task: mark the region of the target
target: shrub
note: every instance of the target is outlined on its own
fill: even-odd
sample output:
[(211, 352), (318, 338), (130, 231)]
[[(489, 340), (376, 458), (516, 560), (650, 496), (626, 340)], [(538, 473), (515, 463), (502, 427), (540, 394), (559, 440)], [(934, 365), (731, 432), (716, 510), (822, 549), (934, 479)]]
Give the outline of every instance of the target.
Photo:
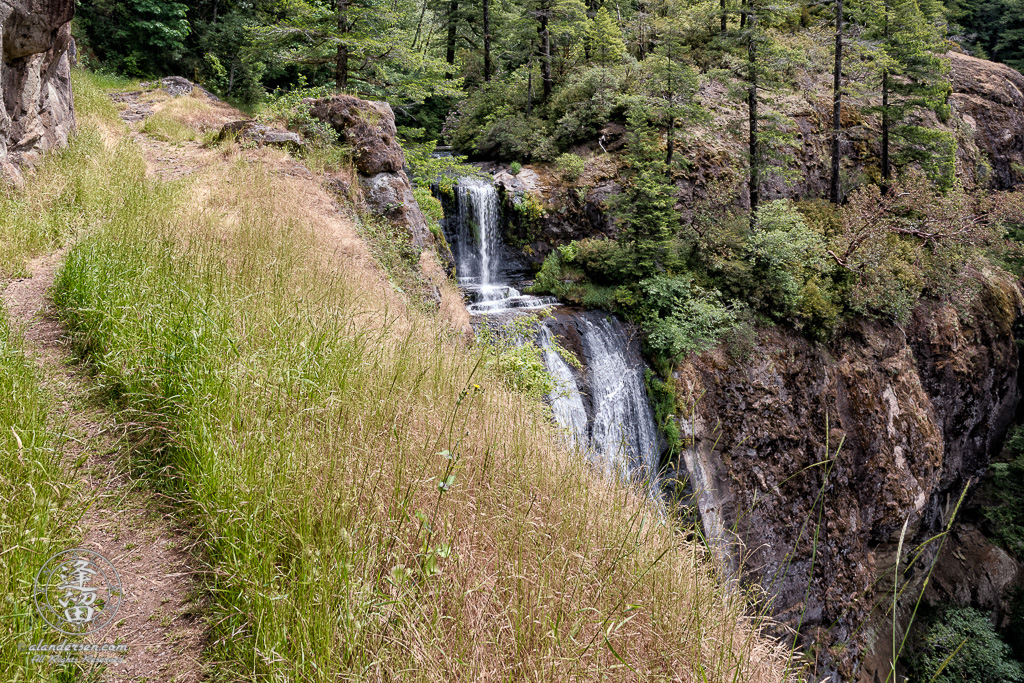
[(1024, 681), (1024, 670), (1020, 663), (1011, 659), (1009, 646), (997, 635), (984, 612), (971, 608), (956, 608), (948, 607), (937, 613), (925, 626), (920, 644), (911, 660), (912, 680), (931, 681), (938, 683), (958, 683), (965, 680), (974, 683), (1011, 683)]
[(768, 202), (757, 210), (756, 228), (749, 238), (747, 249), (748, 260), (752, 267), (752, 276), (748, 296), (753, 305), (775, 317), (789, 320), (799, 327), (810, 327), (814, 336), (825, 337), (837, 321), (840, 310), (828, 276), (834, 268), (827, 255), (825, 243), (821, 235), (808, 227), (801, 214), (789, 200)]
[(1024, 558), (1024, 427), (1017, 426), (1006, 439), (1005, 448), (1012, 458), (1011, 462), (992, 463), (990, 467), (990, 475), (982, 487), (981, 494), (992, 503), (983, 507), (983, 514), (988, 523), (988, 531), (995, 540), (1008, 550), (1019, 557)]
[(699, 353), (715, 346), (724, 334), (734, 327), (738, 319), (735, 305), (726, 304), (717, 290), (703, 288), (693, 282), (690, 276), (648, 278), (639, 283), (639, 303), (637, 316), (646, 335), (646, 345), (652, 353), (665, 357), (674, 362), (692, 353)]
[(570, 182), (577, 180), (582, 174), (585, 169), (585, 160), (579, 156), (571, 153), (564, 153), (559, 156), (554, 163), (563, 180)]
[(510, 166), (510, 171), (513, 176), (518, 175), (522, 169), (522, 165), (518, 162), (513, 161)]

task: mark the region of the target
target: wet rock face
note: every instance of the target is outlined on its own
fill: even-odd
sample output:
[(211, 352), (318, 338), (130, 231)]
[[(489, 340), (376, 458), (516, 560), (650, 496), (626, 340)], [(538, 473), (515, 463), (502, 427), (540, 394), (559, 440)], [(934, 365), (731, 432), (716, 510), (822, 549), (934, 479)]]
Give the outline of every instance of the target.
[[(792, 333), (776, 329), (762, 330), (752, 354), (738, 361), (719, 352), (688, 361), (677, 372), (680, 394), (694, 402), (694, 419), (681, 427), (694, 436), (694, 446), (683, 455), (697, 489), (704, 528), (747, 580), (758, 582), (773, 599), (773, 610), (779, 621), (801, 629), (804, 646), (813, 647), (820, 661), (831, 662), (843, 680), (871, 680), (888, 666), (885, 608), (891, 598), (891, 568), (906, 520), (905, 552), (942, 530), (963, 489), (987, 467), (1019, 405), (1018, 354), (1012, 328), (1024, 309), (1017, 287), (1005, 281), (988, 281), (969, 318), (937, 305), (923, 305), (904, 329), (863, 320), (831, 348), (814, 345)], [(903, 578), (912, 608), (924, 571)], [(924, 557), (927, 565), (936, 550), (931, 547)]]
[(35, 164), (50, 149), (66, 145), (75, 124), (71, 87), (69, 48), (72, 44), (70, 25), (75, 5), (74, 0), (0, 0), (0, 30), (2, 34), (2, 64), (0, 68), (0, 86), (3, 96), (3, 107), (0, 111), (0, 169), (6, 178), (16, 181), (20, 178), (19, 166)]
[(1006, 189), (1024, 181), (1024, 75), (1007, 66), (956, 53), (950, 53), (954, 94), (950, 97), (956, 104), (964, 120), (974, 132), (976, 142), (987, 154), (992, 167), (994, 185), (999, 189)]

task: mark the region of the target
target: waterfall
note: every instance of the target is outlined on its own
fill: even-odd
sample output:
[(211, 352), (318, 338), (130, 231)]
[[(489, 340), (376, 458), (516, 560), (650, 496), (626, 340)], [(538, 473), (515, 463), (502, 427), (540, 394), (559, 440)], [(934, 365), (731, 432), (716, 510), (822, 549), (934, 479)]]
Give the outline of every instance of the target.
[[(572, 321), (579, 334), (586, 366), (580, 379), (553, 348), (553, 335), (548, 322), (543, 325), (539, 337), (544, 353), (545, 363), (557, 386), (549, 397), (556, 420), (573, 436), (572, 440), (586, 452), (589, 458), (609, 476), (640, 483), (645, 482), (655, 491), (661, 450), (661, 441), (644, 383), (645, 365), (636, 341), (631, 339), (623, 323), (613, 316), (596, 310), (572, 314)], [(589, 398), (589, 411), (582, 398), (585, 393)]]
[(447, 222), (447, 237), (455, 258), (459, 283), (471, 300), (468, 309), (471, 314), (493, 314), (512, 309), (539, 309), (558, 303), (553, 296), (538, 297), (523, 294), (506, 281), (502, 259), (502, 244), (500, 230), (500, 200), (492, 182), (472, 177), (462, 177), (456, 187), (456, 215)]
[[(611, 477), (648, 483), (654, 493), (662, 444), (644, 384), (645, 365), (637, 342), (630, 337), (624, 324), (612, 315), (596, 311), (560, 313), (561, 323), (571, 325), (579, 338), (580, 355), (586, 366), (581, 373), (573, 369), (556, 350), (551, 320), (543, 323), (538, 333), (546, 367), (557, 385), (548, 398), (557, 422), (565, 428), (569, 441)], [(470, 302), (467, 308), (473, 316), (493, 315), (500, 319), (514, 315), (517, 309), (539, 309), (557, 304), (555, 297), (522, 295), (508, 280), (500, 229), (501, 205), (492, 182), (464, 176), (456, 187), (455, 204), (445, 225), (446, 237), (453, 250), (459, 283)]]

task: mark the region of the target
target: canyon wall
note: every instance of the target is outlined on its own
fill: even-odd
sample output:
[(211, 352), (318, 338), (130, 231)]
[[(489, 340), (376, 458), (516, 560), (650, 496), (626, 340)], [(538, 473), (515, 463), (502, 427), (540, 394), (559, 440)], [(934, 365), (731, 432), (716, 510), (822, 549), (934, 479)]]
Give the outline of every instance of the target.
[[(904, 556), (945, 527), (965, 487), (978, 481), (999, 447), (1020, 403), (1018, 350), (1014, 330), (1024, 311), (1024, 299), (1017, 284), (1001, 276), (979, 276), (984, 288), (969, 312), (923, 303), (904, 328), (861, 319), (832, 347), (813, 344), (793, 333), (775, 328), (761, 329), (746, 357), (736, 358), (719, 351), (685, 361), (675, 375), (682, 403), (691, 408), (680, 424), (691, 445), (682, 456), (698, 495), (706, 535), (733, 561), (733, 569), (772, 596), (772, 613), (784, 624), (800, 630), (803, 645), (841, 680), (884, 681), (891, 658), (889, 652), (893, 565), (902, 535)], [(908, 587), (898, 613), (904, 625), (938, 545), (931, 543), (915, 568), (901, 566), (900, 585)]]

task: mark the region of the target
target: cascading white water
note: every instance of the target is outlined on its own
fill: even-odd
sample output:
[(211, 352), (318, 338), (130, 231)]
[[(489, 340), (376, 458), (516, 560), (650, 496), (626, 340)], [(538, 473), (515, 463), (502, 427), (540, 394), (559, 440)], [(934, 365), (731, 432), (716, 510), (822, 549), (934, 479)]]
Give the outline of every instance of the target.
[(540, 344), (543, 351), (545, 364), (555, 383), (555, 389), (548, 396), (556, 421), (567, 429), (571, 444), (587, 450), (588, 444), (588, 415), (574, 374), (570, 366), (555, 349), (552, 333), (548, 326), (542, 325), (539, 331)]
[(449, 224), (449, 240), (455, 254), (460, 285), (477, 300), (467, 307), (471, 314), (495, 313), (509, 309), (538, 309), (557, 303), (555, 297), (537, 297), (523, 294), (505, 282), (501, 262), (500, 201), (492, 182), (477, 178), (463, 177), (456, 187), (457, 215), (453, 225)]
[(602, 470), (610, 476), (647, 484), (653, 492), (656, 488), (660, 453), (660, 439), (654, 416), (647, 397), (643, 374), (645, 366), (636, 345), (631, 343), (624, 325), (615, 317), (594, 311), (575, 314), (586, 363), (584, 373), (591, 406), (588, 414), (576, 376), (554, 348), (552, 334), (546, 323), (541, 329), (540, 339), (547, 368), (559, 387), (549, 397), (556, 420), (574, 435), (574, 440)]
[[(555, 349), (552, 332), (545, 322), (538, 334), (547, 368), (558, 386), (549, 398), (556, 420), (565, 428), (574, 446), (578, 446), (597, 465), (612, 476), (649, 484), (654, 492), (660, 452), (660, 441), (653, 413), (648, 401), (643, 379), (644, 363), (636, 344), (631, 342), (621, 321), (610, 315), (594, 311), (571, 314), (580, 334), (586, 366), (583, 379), (590, 396), (585, 396), (575, 373)], [(474, 178), (461, 178), (457, 186), (457, 214), (447, 224), (448, 238), (455, 255), (460, 285), (475, 301), (466, 308), (474, 315), (508, 313), (513, 309), (537, 309), (557, 304), (556, 298), (524, 295), (508, 283), (501, 260), (500, 202), (492, 182)]]
[(462, 178), (457, 185), (459, 217), (459, 267), (463, 276), (476, 277), (482, 300), (486, 301), (501, 297), (502, 292), (493, 288), (500, 244), (499, 230), (500, 208), (499, 198), (491, 182), (474, 178)]
[(590, 439), (595, 449), (602, 454), (607, 469), (623, 477), (632, 476), (633, 480), (653, 482), (659, 469), (659, 435), (644, 383), (644, 364), (638, 350), (632, 346), (623, 324), (616, 318), (595, 312), (590, 312), (580, 316), (583, 328), (581, 336), (587, 361), (587, 369), (593, 406)]

